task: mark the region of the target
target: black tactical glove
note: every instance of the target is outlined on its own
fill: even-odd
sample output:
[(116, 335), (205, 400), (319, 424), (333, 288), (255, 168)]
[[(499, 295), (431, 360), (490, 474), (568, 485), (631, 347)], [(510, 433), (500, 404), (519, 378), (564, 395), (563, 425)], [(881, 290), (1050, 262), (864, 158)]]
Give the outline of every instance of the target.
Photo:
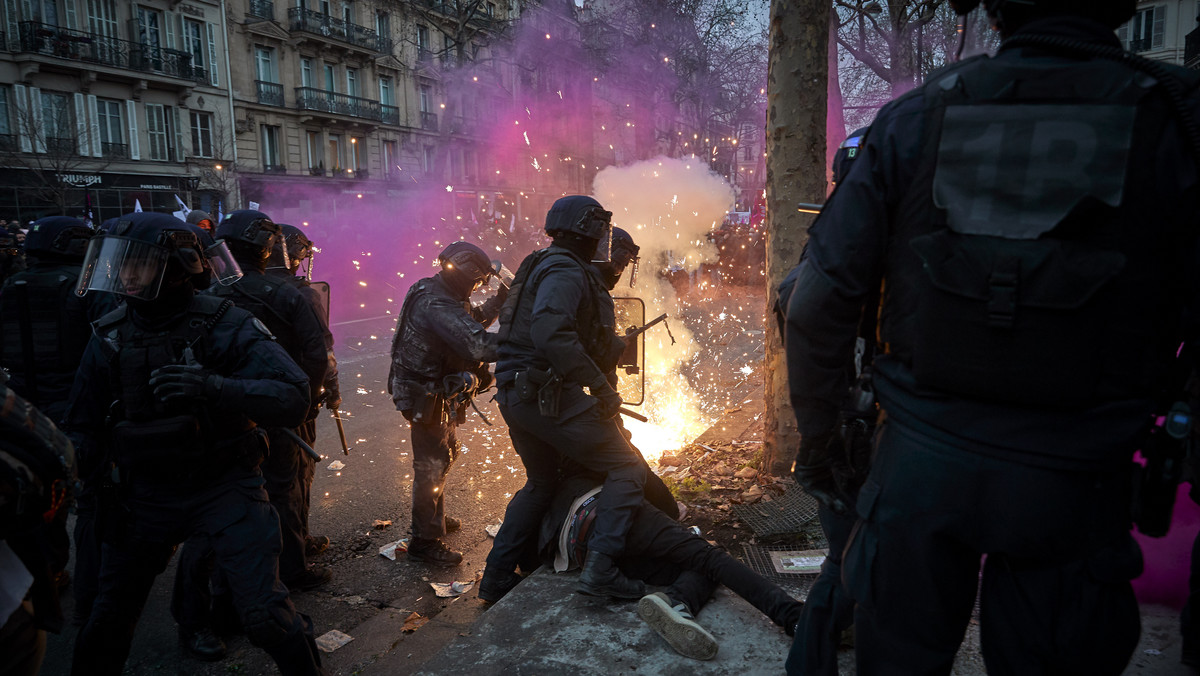
[(850, 508), (835, 479), (833, 469), (833, 460), (844, 455), (844, 441), (839, 431), (832, 430), (823, 434), (811, 434), (802, 436), (792, 470), (796, 482), (819, 502), (838, 514), (847, 514)]
[(338, 384), (336, 379), (331, 379), (326, 384), (325, 389), (324, 406), (331, 411), (337, 411), (342, 401)]
[(601, 416), (606, 419), (612, 418), (618, 415), (620, 406), (623, 402), (620, 396), (613, 388), (606, 378), (602, 376), (599, 377), (589, 385), (589, 390), (592, 396), (598, 400), (598, 404), (597, 409)]
[(223, 382), (222, 377), (207, 370), (198, 365), (170, 365), (161, 367), (152, 372), (149, 384), (153, 389), (154, 395), (164, 402), (178, 398), (201, 399), (212, 402), (219, 398)]

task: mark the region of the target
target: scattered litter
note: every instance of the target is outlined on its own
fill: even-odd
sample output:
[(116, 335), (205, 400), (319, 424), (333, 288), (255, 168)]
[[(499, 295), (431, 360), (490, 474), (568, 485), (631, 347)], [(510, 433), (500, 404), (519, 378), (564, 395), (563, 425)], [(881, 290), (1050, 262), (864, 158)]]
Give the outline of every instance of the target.
[(384, 529), (392, 525), (392, 520), (384, 520), (376, 519), (373, 523), (373, 529)]
[(761, 487), (756, 484), (746, 491), (741, 494), (741, 498), (744, 502), (752, 504), (762, 499), (764, 493)]
[(792, 551), (787, 550), (770, 552), (771, 562), (776, 572), (781, 573), (815, 574), (820, 572), (821, 566), (828, 554), (828, 549)]
[(339, 470), (343, 469), (346, 465), (342, 461), (338, 460), (334, 460), (333, 462), (329, 464), (327, 468), (330, 470)]
[(1157, 649), (1146, 649), (1144, 652), (1145, 654), (1153, 656), (1160, 656), (1164, 653)]
[(726, 477), (735, 475), (733, 470), (722, 462), (714, 466), (711, 471), (713, 475)]
[(413, 611), (406, 619), (402, 629), (402, 633), (412, 633), (429, 621), (429, 618), (424, 617), (415, 611)]
[(735, 478), (748, 479), (753, 479), (757, 477), (759, 473), (757, 470), (751, 467), (744, 467), (734, 473)]
[(709, 452), (714, 452), (717, 450), (712, 447), (705, 444), (696, 444), (699, 446), (705, 449)]
[(318, 648), (324, 652), (331, 653), (341, 647), (352, 641), (354, 638), (338, 630), (331, 630), (315, 639)]
[(688, 530), (694, 534), (698, 536), (702, 535), (701, 534), (701, 529), (697, 526), (693, 526), (688, 529)]
[(495, 538), (502, 524), (498, 523), (499, 524), (490, 525), (485, 527), (485, 531), (489, 537)]
[(475, 585), (473, 580), (467, 581), (455, 581), (451, 583), (438, 583), (436, 582), (430, 583), (435, 592), (436, 596), (443, 598), (450, 598), (459, 596), (468, 591)]
[(680, 468), (673, 466), (669, 466), (661, 468), (660, 474), (667, 474), (677, 472)]
[(340, 599), (345, 603), (356, 606), (366, 603), (366, 599), (364, 597), (357, 595), (353, 595)]
[(406, 552), (409, 542), (409, 538), (404, 538), (387, 544), (379, 548), (379, 554), (390, 560), (395, 561), (397, 552)]
[(672, 455), (664, 455), (659, 458), (658, 463), (661, 466), (672, 466), (677, 467), (681, 465), (682, 461), (679, 457)]

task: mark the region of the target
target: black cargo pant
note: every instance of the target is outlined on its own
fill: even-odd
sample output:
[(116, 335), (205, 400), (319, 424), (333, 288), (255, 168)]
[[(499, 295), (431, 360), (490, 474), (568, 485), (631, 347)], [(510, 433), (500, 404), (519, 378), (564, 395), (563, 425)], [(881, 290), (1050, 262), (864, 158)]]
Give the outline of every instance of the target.
[(1141, 573), (1141, 554), (1129, 533), (1129, 472), (1085, 473), (1048, 469), (965, 451), (898, 424), (893, 417), (883, 427), (872, 469), (856, 503), (859, 520), (844, 555), (843, 575), (849, 595), (854, 599), (858, 674), (949, 674), (973, 610), (982, 558), (986, 554), (980, 602), (982, 650), (988, 674), (1121, 674), (1137, 643), (1141, 620), (1129, 580)]
[(450, 467), (460, 452), (455, 432), (456, 424), (452, 422), (443, 424), (439, 423), (411, 422), (411, 436), (413, 451), (412, 538), (437, 539), (445, 536), (444, 485)]
[(269, 434), (270, 447), (268, 455), (262, 464), (262, 473), (265, 480), (265, 487), (271, 503), (278, 515), (282, 545), (279, 561), (279, 576), (285, 583), (294, 580), (306, 571), (307, 563), (305, 552), (306, 514), (306, 498), (305, 475), (307, 464), (304, 452), (295, 441), (277, 429), (270, 429)]
[(237, 469), (200, 486), (132, 481), (123, 504), (129, 513), (125, 524), (105, 534), (98, 593), (89, 620), (77, 637), (72, 673), (76, 676), (119, 676), (128, 656), (135, 628), (156, 576), (164, 570), (177, 544), (194, 533), (206, 537), (215, 551), (217, 563), (230, 589), (243, 626), (251, 642), (269, 652), (284, 675), (323, 674), (309, 619), (296, 611), (278, 577), (279, 524), (262, 485), (262, 479), (257, 471)]
[(513, 497), (506, 509), (503, 524), (494, 541), (487, 560), (487, 567), (511, 573), (525, 559), (528, 552), (536, 549), (542, 518), (550, 506), (557, 487), (559, 464), (564, 457), (605, 478), (587, 548), (616, 557), (624, 551), (626, 535), (632, 525), (634, 514), (643, 501), (643, 487), (646, 481), (645, 462), (630, 445), (614, 420), (601, 417), (594, 407), (563, 421), (541, 415), (536, 402), (520, 400), (512, 388), (502, 389), (497, 398), (513, 444), (526, 470), (527, 482)]
[(794, 640), (787, 659), (786, 668), (789, 676), (838, 676), (838, 651), (842, 632), (854, 623), (854, 601), (848, 596), (842, 583), (842, 554), (857, 518), (852, 514), (838, 515), (823, 504), (818, 507), (818, 516), (828, 543), (829, 553), (805, 601), (804, 610), (795, 628)]
[[(301, 472), (301, 516), (300, 521), (302, 529), (302, 539), (306, 539), (310, 535), (309, 528), (309, 517), (311, 505), (311, 490), (315, 475), (316, 460), (301, 450), (300, 454)], [(316, 438), (315, 419), (307, 421), (296, 430), (298, 436), (315, 449)]]
[(617, 558), (618, 567), (629, 577), (655, 585), (668, 585), (667, 594), (675, 602), (683, 602), (695, 616), (706, 603), (718, 583), (725, 586), (769, 617), (775, 624), (788, 630), (798, 621), (803, 606), (777, 586), (719, 548), (714, 546), (647, 502), (643, 503), (636, 511), (626, 538), (624, 554)]

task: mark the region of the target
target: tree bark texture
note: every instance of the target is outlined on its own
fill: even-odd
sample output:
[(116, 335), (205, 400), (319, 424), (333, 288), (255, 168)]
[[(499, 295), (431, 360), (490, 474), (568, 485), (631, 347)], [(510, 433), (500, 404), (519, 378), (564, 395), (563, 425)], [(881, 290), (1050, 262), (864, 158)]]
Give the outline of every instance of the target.
[[(772, 0), (771, 7), (766, 134), (767, 245), (767, 312), (770, 317), (777, 297), (777, 287), (799, 260), (814, 216), (797, 212), (798, 202), (823, 203), (826, 195), (826, 141), (830, 15), (829, 0)], [(767, 322), (764, 451), (763, 470), (780, 475), (788, 472), (799, 438), (788, 394), (785, 357), (777, 323), (772, 319)]]

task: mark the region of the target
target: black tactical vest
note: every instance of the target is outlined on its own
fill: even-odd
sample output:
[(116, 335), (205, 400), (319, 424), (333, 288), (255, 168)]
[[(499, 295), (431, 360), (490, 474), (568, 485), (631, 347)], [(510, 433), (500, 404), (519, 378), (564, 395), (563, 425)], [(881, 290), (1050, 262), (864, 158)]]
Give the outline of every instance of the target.
[(300, 341), (295, 329), (285, 316), (278, 310), (280, 289), (289, 286), (287, 282), (262, 274), (248, 274), (230, 286), (212, 285), (205, 293), (231, 300), (239, 307), (248, 311), (266, 325), (281, 346), (295, 360), (300, 353)]
[(1195, 219), (1182, 219), (1153, 196), (1167, 191), (1153, 181), (1170, 115), (1153, 79), (1126, 66), (1099, 59), (1065, 65), (1063, 59), (994, 59), (983, 57), (954, 68), (924, 88), (926, 106), (923, 154), (911, 188), (897, 207), (898, 223), (891, 240), (880, 334), (895, 356), (908, 363), (919, 384), (971, 399), (1040, 407), (1081, 408), (1106, 400), (1153, 396), (1177, 348), (1182, 286), (1177, 276), (1193, 250)]

